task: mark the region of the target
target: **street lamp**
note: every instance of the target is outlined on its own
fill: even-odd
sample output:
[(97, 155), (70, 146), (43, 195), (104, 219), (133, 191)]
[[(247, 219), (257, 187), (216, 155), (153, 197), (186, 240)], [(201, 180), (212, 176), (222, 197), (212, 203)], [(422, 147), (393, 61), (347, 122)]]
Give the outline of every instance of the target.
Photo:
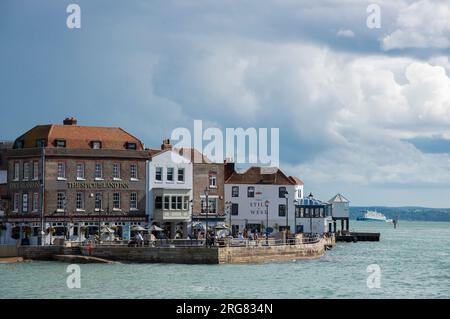
[(193, 199), (189, 200), (191, 211), (190, 213), (191, 217), (191, 236), (192, 238), (194, 234), (193, 227)]
[(209, 193), (209, 188), (207, 187), (205, 187), (204, 194), (205, 194), (206, 206), (206, 214), (205, 223), (206, 227), (205, 234), (205, 246), (207, 246), (208, 240), (208, 220), (209, 202), (209, 197), (208, 199)]
[(268, 219), (269, 221), (268, 216), (268, 212), (269, 202), (270, 204), (269, 200), (267, 200), (265, 201), (266, 211), (266, 245), (268, 245), (268, 222), (269, 224)]

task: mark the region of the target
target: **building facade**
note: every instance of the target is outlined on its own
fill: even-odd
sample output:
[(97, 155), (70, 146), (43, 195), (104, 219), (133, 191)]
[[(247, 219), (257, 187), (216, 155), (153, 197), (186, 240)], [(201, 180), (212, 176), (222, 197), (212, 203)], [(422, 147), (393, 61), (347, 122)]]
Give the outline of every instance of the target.
[(264, 232), (267, 224), (275, 232), (281, 231), (287, 228), (293, 231), (295, 220), (295, 201), (303, 198), (303, 183), (300, 179), (290, 176), (286, 176), (279, 168), (251, 167), (243, 173), (239, 173), (235, 171), (234, 163), (226, 163), (225, 166), (226, 177), (225, 182), (225, 198), (227, 205), (227, 223), (231, 225), (233, 234), (237, 234), (245, 229), (257, 232)]
[(192, 162), (193, 171), (192, 208), (193, 235), (197, 235), (199, 231), (206, 229), (211, 229), (218, 225), (223, 225), (225, 222), (225, 200), (224, 193), (225, 189), (224, 184), (225, 177), (224, 172), (224, 163), (217, 163), (213, 162), (196, 149), (182, 149), (178, 152)]
[(73, 240), (83, 240), (97, 235), (102, 236), (101, 227), (107, 226), (115, 230), (115, 236), (125, 240), (130, 237), (130, 226), (145, 223), (146, 173), (146, 163), (148, 156), (141, 141), (119, 128), (108, 127), (78, 126), (76, 119), (67, 118), (62, 125), (38, 125), (16, 139), (12, 149), (8, 150), (8, 195), (10, 202), (6, 220), (12, 227), (11, 238), (30, 244), (51, 244), (57, 238), (69, 238)]
[(333, 229), (335, 233), (337, 230), (337, 226), (336, 224), (340, 222), (340, 231), (349, 231), (349, 218), (350, 214), (349, 209), (349, 200), (342, 195), (338, 193), (332, 198), (328, 201), (332, 206), (332, 211)]
[(295, 208), (296, 222), (295, 220), (296, 229), (296, 233), (303, 233), (323, 236), (323, 234), (333, 232), (332, 225), (332, 206), (329, 202), (324, 202), (314, 198), (312, 194), (311, 194), (304, 198), (303, 198), (296, 202)]
[(7, 156), (7, 150), (12, 147), (12, 142), (6, 141), (0, 141), (0, 244), (9, 244), (13, 242), (10, 236), (11, 232), (11, 228), (6, 222), (6, 213), (8, 202), (9, 204), (7, 193), (7, 175), (8, 171)]
[(169, 140), (164, 140), (160, 150), (150, 150), (151, 158), (147, 163), (148, 181), (147, 211), (149, 218), (149, 222), (162, 228), (167, 238), (186, 238), (191, 232), (192, 220), (191, 218), (193, 178), (193, 166), (191, 162), (177, 152), (173, 150)]

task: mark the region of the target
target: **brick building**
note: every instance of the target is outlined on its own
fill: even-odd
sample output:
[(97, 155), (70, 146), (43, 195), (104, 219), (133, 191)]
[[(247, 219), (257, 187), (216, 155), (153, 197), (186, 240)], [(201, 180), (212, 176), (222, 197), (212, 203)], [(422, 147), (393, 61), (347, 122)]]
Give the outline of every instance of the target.
[[(192, 218), (194, 229), (198, 229), (195, 225), (201, 225), (206, 226), (207, 222), (209, 227), (213, 227), (218, 224), (224, 224), (225, 220), (224, 177), (224, 163), (215, 163), (211, 161), (200, 152), (194, 149), (183, 149), (179, 151), (193, 162), (192, 214)], [(205, 189), (207, 189), (208, 197), (208, 205), (206, 205), (206, 198)]]
[(0, 244), (5, 244), (9, 242), (7, 234), (9, 230), (7, 228), (5, 212), (7, 208), (8, 201), (7, 192), (7, 172), (8, 168), (7, 161), (7, 150), (12, 147), (12, 142), (6, 141), (0, 141)]
[(81, 240), (99, 233), (99, 227), (107, 226), (113, 229), (118, 237), (125, 239), (129, 238), (130, 226), (145, 222), (146, 161), (149, 157), (141, 141), (120, 128), (107, 127), (79, 126), (75, 118), (67, 118), (62, 125), (38, 125), (16, 139), (12, 149), (8, 150), (8, 195), (10, 202), (6, 220), (13, 226), (11, 236), (15, 239), (26, 239), (32, 244), (38, 244), (43, 237), (46, 244), (50, 243), (54, 238), (67, 236), (74, 240)]

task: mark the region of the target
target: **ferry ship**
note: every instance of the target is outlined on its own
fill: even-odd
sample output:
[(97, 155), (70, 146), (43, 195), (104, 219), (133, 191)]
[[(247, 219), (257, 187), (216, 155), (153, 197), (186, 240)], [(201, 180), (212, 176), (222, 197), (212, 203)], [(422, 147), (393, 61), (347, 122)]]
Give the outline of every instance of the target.
[(379, 212), (366, 210), (367, 211), (363, 211), (364, 213), (365, 214), (361, 217), (357, 217), (357, 220), (364, 221), (382, 221), (386, 222), (390, 221), (386, 218), (386, 216)]

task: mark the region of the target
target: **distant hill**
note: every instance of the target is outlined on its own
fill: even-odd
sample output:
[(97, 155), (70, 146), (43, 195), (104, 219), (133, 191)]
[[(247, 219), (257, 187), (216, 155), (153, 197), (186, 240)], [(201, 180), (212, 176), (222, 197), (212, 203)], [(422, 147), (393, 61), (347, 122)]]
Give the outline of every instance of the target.
[(437, 208), (415, 207), (394, 207), (372, 206), (350, 206), (350, 218), (355, 219), (359, 216), (364, 214), (360, 211), (367, 210), (374, 210), (378, 212), (382, 213), (388, 218), (392, 218), (392, 219), (397, 217), (401, 220), (428, 221), (446, 221), (450, 222), (450, 208)]

